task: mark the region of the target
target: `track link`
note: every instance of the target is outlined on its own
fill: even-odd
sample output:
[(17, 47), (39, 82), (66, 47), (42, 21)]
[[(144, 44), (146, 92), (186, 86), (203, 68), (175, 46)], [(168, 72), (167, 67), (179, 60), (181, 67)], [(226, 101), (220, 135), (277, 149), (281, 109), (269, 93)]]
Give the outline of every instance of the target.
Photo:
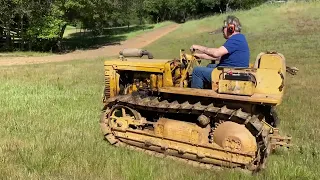
[[(191, 105), (188, 101), (181, 103), (177, 101), (170, 102), (167, 100), (161, 100), (157, 97), (146, 97), (144, 98), (138, 95), (121, 95), (114, 97), (110, 98), (105, 102), (105, 106), (103, 110), (103, 114), (101, 120), (101, 125), (104, 130), (104, 134), (106, 139), (112, 144), (118, 146), (129, 146), (134, 149), (139, 149), (150, 154), (150, 153), (160, 157), (169, 156), (151, 150), (147, 150), (142, 148), (129, 145), (122, 142), (116, 139), (112, 132), (111, 128), (108, 126), (107, 115), (112, 107), (115, 105), (122, 105), (138, 110), (144, 110), (153, 111), (161, 113), (172, 113), (195, 114), (199, 115), (203, 114), (209, 117), (217, 117), (229, 121), (233, 121), (245, 125), (256, 138), (258, 146), (257, 158), (252, 161), (251, 163), (246, 166), (246, 169), (253, 172), (259, 171), (261, 169), (265, 167), (265, 161), (271, 150), (270, 140), (269, 139), (270, 131), (258, 117), (242, 111), (241, 109), (230, 109), (225, 106), (221, 107), (217, 107), (212, 104), (207, 105), (203, 105), (199, 102)], [(180, 159), (183, 161), (196, 166), (208, 168), (215, 168), (218, 166), (211, 164), (207, 164), (200, 162), (189, 160), (183, 159), (178, 157), (170, 156), (171, 158), (176, 159)]]

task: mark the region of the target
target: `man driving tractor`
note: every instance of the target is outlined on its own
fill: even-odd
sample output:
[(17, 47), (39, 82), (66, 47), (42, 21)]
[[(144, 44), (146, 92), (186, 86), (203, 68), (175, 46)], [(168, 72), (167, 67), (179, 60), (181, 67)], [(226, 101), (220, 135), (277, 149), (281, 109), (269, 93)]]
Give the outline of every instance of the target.
[(224, 38), (228, 40), (219, 48), (210, 48), (198, 45), (192, 45), (190, 49), (200, 52), (194, 54), (197, 58), (201, 59), (214, 60), (219, 60), (219, 64), (210, 64), (206, 67), (195, 67), (193, 71), (191, 87), (194, 88), (203, 88), (205, 82), (211, 82), (211, 74), (214, 68), (222, 66), (229, 67), (248, 67), (249, 65), (250, 53), (249, 49), (248, 44), (245, 37), (241, 32), (241, 26), (240, 22), (238, 18), (234, 16), (228, 16), (224, 22), (224, 26), (222, 27), (222, 31)]

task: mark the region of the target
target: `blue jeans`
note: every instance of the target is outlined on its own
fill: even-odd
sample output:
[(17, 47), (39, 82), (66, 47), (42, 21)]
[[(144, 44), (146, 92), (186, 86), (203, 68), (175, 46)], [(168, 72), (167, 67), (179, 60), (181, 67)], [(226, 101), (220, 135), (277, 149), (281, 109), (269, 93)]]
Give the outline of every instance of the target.
[(207, 67), (195, 67), (193, 71), (192, 77), (191, 88), (196, 88), (203, 89), (204, 85), (204, 82), (210, 82), (211, 84), (211, 76), (213, 69), (217, 67), (217, 64), (208, 64)]

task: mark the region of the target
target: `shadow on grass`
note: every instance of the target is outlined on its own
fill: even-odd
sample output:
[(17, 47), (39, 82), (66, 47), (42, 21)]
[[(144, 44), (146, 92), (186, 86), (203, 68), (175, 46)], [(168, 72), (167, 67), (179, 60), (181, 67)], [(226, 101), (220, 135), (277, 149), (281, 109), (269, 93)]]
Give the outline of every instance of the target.
[(142, 25), (140, 26), (132, 26), (128, 28), (127, 26), (123, 27), (107, 28), (103, 29), (102, 33), (99, 35), (95, 35), (94, 32), (89, 31), (85, 32), (76, 32), (71, 34), (66, 38), (63, 39), (62, 43), (63, 49), (63, 53), (74, 51), (78, 49), (84, 50), (93, 49), (97, 49), (103, 46), (114, 45), (120, 45), (121, 40), (122, 41), (127, 40), (128, 34), (134, 33), (138, 31), (151, 29), (155, 27), (153, 26)]

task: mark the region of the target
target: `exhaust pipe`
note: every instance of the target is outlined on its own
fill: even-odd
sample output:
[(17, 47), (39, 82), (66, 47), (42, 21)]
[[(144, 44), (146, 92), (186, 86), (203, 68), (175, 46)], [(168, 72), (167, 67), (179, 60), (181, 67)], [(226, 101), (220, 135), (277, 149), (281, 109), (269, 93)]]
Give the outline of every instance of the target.
[(146, 50), (134, 48), (130, 48), (126, 49), (123, 49), (123, 50), (119, 52), (120, 56), (121, 56), (125, 58), (126, 57), (140, 57), (140, 58), (145, 55), (148, 56), (148, 59), (153, 59), (153, 55), (149, 52)]

